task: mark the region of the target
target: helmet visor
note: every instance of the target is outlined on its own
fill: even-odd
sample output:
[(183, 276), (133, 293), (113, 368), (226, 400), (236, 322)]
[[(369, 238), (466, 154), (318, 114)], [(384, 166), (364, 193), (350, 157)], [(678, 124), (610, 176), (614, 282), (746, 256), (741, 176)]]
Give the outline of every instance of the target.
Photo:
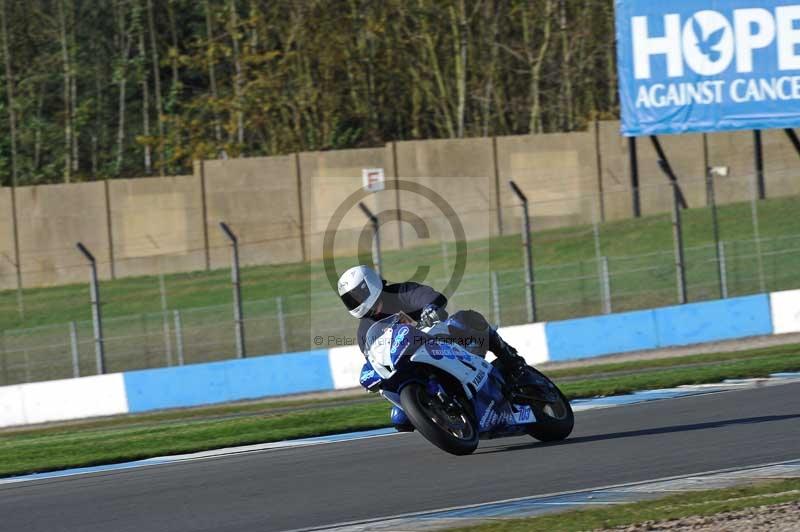
[(366, 281), (362, 281), (361, 283), (351, 290), (340, 296), (343, 302), (349, 311), (351, 311), (363, 304), (370, 296), (370, 291)]

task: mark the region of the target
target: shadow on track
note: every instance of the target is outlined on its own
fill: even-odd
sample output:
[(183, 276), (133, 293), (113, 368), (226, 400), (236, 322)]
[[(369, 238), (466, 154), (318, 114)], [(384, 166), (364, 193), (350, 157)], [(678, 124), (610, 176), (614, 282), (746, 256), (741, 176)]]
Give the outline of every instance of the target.
[(593, 435), (570, 438), (560, 442), (544, 443), (536, 441), (529, 443), (494, 448), (483, 451), (479, 449), (476, 455), (529, 449), (533, 448), (592, 442), (653, 435), (720, 428), (738, 425), (764, 423), (800, 418), (800, 414), (778, 415), (742, 418), (693, 424), (668, 426), (629, 431)]

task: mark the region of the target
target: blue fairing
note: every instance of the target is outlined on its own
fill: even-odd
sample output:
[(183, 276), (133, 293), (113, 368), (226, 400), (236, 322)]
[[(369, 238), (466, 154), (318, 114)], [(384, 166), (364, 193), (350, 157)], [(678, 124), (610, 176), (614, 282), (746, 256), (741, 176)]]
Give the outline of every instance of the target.
[(381, 377), (377, 374), (370, 363), (366, 362), (362, 367), (360, 375), (360, 384), (365, 388), (369, 390), (370, 389), (381, 381)]
[[(389, 355), (395, 370), (389, 379), (383, 380), (368, 362), (362, 370), (361, 381), (366, 388), (377, 381), (384, 397), (394, 404), (400, 406), (400, 392), (409, 383), (418, 382), (434, 389), (430, 394), (435, 395), (435, 389), (446, 383), (441, 378), (443, 372), (460, 381), (472, 395), (471, 401), (481, 437), (493, 437), (520, 433), (527, 429), (527, 425), (536, 421), (530, 407), (510, 404), (503, 393), (503, 378), (498, 369), (475, 356), (459, 345), (439, 341), (407, 324), (397, 323), (392, 326), (391, 343)], [(472, 381), (457, 376), (459, 366), (435, 367), (443, 359), (460, 362), (471, 368), (466, 375), (480, 375), (476, 378), (468, 377)], [(423, 344), (427, 349), (412, 361), (412, 357)], [(485, 372), (488, 368), (488, 379)]]
[(403, 357), (409, 357), (421, 346), (425, 344), (429, 337), (424, 333), (415, 328), (405, 324), (399, 324), (394, 326), (392, 334), (392, 344), (390, 350), (390, 355), (392, 363), (397, 366), (398, 361)]

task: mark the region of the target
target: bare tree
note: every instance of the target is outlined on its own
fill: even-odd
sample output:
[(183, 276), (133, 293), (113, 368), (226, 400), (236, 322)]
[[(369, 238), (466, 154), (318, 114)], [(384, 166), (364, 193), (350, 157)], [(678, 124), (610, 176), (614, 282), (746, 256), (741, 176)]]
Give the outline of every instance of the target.
[(543, 129), (541, 111), (541, 72), (550, 42), (551, 30), (551, 22), (553, 7), (553, 0), (545, 0), (544, 17), (541, 40), (539, 44), (538, 52), (534, 53), (535, 48), (534, 41), (534, 30), (535, 18), (533, 14), (533, 5), (530, 13), (526, 13), (522, 21), (525, 45), (530, 73), (530, 95), (531, 105), (529, 127), (529, 133), (541, 133)]
[(144, 34), (144, 27), (140, 24), (138, 30), (139, 56), (137, 66), (137, 73), (140, 81), (142, 93), (142, 124), (144, 137), (148, 140), (144, 144), (144, 165), (146, 175), (151, 175), (152, 171), (152, 149), (149, 141), (150, 133), (150, 109), (149, 80), (146, 65), (147, 61), (146, 57), (147, 55)]
[(59, 34), (60, 38), (63, 70), (64, 110), (64, 135), (65, 139), (64, 160), (64, 180), (67, 184), (71, 181), (72, 163), (71, 164), (72, 146), (72, 112), (71, 97), (72, 93), (71, 86), (71, 70), (69, 49), (67, 31), (67, 6), (64, 5), (68, 0), (58, 0)]
[[(207, 38), (206, 59), (208, 66), (208, 71), (211, 93), (213, 100), (217, 100), (218, 96), (215, 67), (215, 56), (213, 44), (214, 39), (211, 8), (209, 0), (204, 0), (204, 6)], [(219, 119), (215, 111), (214, 116), (214, 123), (215, 139), (219, 145), (222, 140), (221, 126)]]
[(164, 134), (163, 111), (161, 92), (160, 74), (159, 69), (159, 58), (154, 21), (152, 0), (147, 0), (147, 12), (154, 78), (155, 105), (156, 105), (159, 136), (158, 150), (159, 156), (159, 175), (163, 176), (165, 172), (164, 143)]
[(567, 11), (566, 0), (559, 0), (559, 16), (561, 44), (562, 68), (561, 80), (563, 85), (563, 89), (561, 93), (562, 102), (561, 107), (562, 121), (562, 129), (569, 132), (573, 127), (573, 93), (571, 63), (572, 54), (567, 29)]
[(2, 31), (2, 41), (5, 72), (5, 80), (11, 147), (11, 185), (16, 187), (17, 179), (17, 138), (16, 115), (15, 109), (16, 105), (14, 91), (14, 77), (12, 69), (10, 48), (6, 17), (6, 11), (5, 0), (0, 0), (0, 31)]
[(460, 138), (464, 136), (464, 127), (466, 104), (467, 62), (468, 34), (468, 29), (465, 4), (463, 0), (459, 0), (458, 5), (458, 11), (457, 16), (454, 12), (454, 7), (450, 9), (453, 31), (453, 35), (455, 58), (455, 69), (457, 93), (457, 108), (456, 112), (457, 128), (457, 136)]
[(230, 26), (229, 31), (232, 42), (233, 57), (235, 73), (234, 78), (234, 92), (236, 112), (236, 120), (237, 140), (240, 145), (244, 145), (244, 130), (242, 106), (242, 67), (240, 59), (239, 28), (238, 14), (235, 0), (229, 0), (230, 19)]
[(115, 170), (116, 176), (121, 174), (124, 152), (126, 104), (126, 96), (127, 78), (131, 44), (131, 30), (128, 23), (127, 4), (126, 0), (116, 0), (115, 5), (115, 16), (117, 24), (116, 33), (116, 38), (119, 55), (114, 71), (114, 78), (119, 87), (118, 108), (117, 147), (116, 153)]

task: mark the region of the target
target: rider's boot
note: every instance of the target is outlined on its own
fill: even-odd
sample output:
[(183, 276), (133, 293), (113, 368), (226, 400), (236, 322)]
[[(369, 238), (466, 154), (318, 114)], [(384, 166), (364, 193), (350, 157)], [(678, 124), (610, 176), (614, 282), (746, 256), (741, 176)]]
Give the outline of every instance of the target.
[(395, 429), (399, 432), (410, 432), (414, 431), (414, 427), (411, 423), (405, 412), (396, 406), (393, 406), (391, 410), (391, 422)]
[(513, 381), (522, 374), (527, 366), (525, 359), (517, 353), (516, 349), (502, 339), (496, 330), (490, 328), (488, 348), (497, 358), (497, 365), (507, 380)]

